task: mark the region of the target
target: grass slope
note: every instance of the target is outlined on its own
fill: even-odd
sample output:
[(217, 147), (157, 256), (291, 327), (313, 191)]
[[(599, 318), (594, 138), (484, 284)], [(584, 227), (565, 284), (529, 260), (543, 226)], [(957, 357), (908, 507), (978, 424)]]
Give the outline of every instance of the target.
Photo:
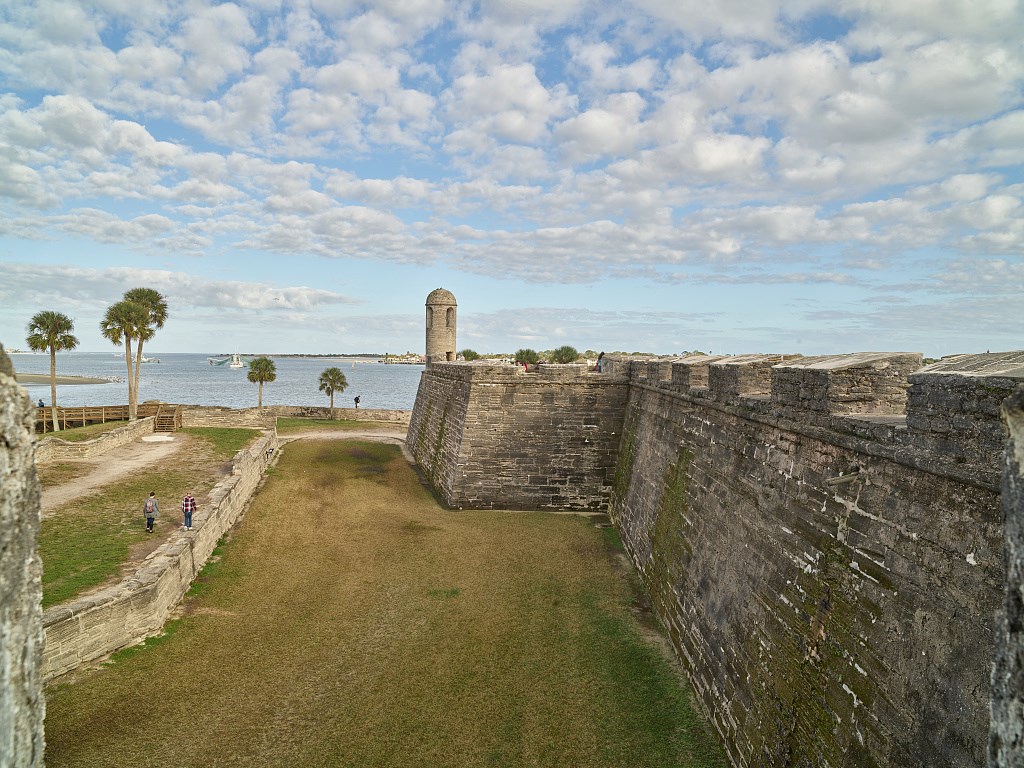
[[(157, 523), (162, 528), (180, 522), (179, 503), (184, 490), (191, 490), (198, 497), (207, 492), (219, 478), (216, 467), (231, 458), (243, 446), (260, 433), (256, 430), (240, 429), (196, 428), (183, 431), (197, 439), (170, 462), (114, 484), (65, 506), (43, 519), (40, 530), (39, 549), (43, 565), (43, 608), (60, 604), (117, 576), (129, 556), (132, 546), (146, 538), (141, 505), (152, 489), (161, 501), (161, 515)], [(54, 476), (64, 477), (63, 471)]]
[(630, 610), (631, 587), (615, 564), (610, 539), (584, 519), (535, 513), (455, 512), (439, 509), (395, 447), (371, 443), (301, 441), (290, 445), (218, 562), (203, 575), (169, 636), (47, 692), (47, 766), (429, 766), (548, 766), (725, 766), (722, 754), (691, 711), (687, 696), (664, 659), (643, 640)]

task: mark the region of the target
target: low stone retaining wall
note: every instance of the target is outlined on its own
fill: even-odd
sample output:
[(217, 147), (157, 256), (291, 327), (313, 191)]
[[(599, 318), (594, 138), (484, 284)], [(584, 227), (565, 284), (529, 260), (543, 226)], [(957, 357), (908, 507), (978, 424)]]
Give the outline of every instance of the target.
[(220, 538), (232, 527), (259, 484), (278, 444), (276, 435), (272, 431), (238, 453), (233, 460), (233, 473), (215, 486), (207, 503), (196, 512), (192, 531), (179, 530), (147, 559), (139, 569), (118, 584), (45, 611), (43, 617), (45, 640), (42, 669), (43, 680), (48, 681), (121, 648), (138, 642), (159, 630), (210, 556)]
[[(270, 429), (274, 428), (278, 417), (329, 419), (331, 416), (329, 407), (299, 406), (268, 406), (260, 410), (256, 408), (240, 409), (212, 406), (185, 406), (183, 413), (183, 427), (248, 427)], [(401, 426), (408, 426), (413, 411), (402, 410), (335, 408), (334, 415), (337, 420), (356, 420), (389, 422)]]
[(103, 454), (113, 449), (131, 442), (143, 435), (154, 432), (154, 417), (147, 417), (135, 421), (89, 440), (77, 442), (68, 441), (52, 436), (45, 437), (36, 444), (35, 456), (38, 463), (69, 459), (89, 458)]

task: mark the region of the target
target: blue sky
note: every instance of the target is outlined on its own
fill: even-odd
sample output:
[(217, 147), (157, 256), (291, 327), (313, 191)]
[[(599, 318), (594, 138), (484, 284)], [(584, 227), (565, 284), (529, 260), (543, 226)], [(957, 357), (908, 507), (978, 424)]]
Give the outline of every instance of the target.
[(440, 285), (459, 301), (459, 346), (489, 352), (571, 345), (583, 350), (827, 353), (916, 350), (931, 355), (1024, 348), (1024, 8), (1017, 0), (697, 2), (693, 0), (300, 1), (14, 0), (0, 4), (0, 343), (22, 348), (27, 320), (41, 308), (72, 315), (83, 351), (109, 351), (97, 328), (106, 307), (132, 286), (154, 286), (168, 297), (171, 318), (149, 346), (154, 352), (422, 352), (424, 297)]

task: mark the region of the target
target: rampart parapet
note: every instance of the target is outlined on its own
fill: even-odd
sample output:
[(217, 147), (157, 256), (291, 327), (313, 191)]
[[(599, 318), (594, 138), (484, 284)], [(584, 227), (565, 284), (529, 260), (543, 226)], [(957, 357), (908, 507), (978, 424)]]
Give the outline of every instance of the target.
[(963, 355), (945, 358), (909, 376), (910, 385), (906, 415), (909, 444), (943, 457), (952, 463), (982, 466), (995, 471), (993, 482), (997, 482), (1007, 432), (1000, 413), (1001, 405), (1019, 384), (1024, 383), (1024, 351)]

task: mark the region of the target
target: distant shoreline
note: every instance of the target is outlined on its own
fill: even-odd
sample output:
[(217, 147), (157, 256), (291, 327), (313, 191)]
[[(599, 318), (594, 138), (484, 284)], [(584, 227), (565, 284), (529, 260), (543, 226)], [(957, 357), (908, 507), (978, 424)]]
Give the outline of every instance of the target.
[[(61, 385), (73, 385), (102, 384), (111, 383), (109, 379), (80, 376), (76, 376), (58, 375), (56, 378), (56, 384)], [(50, 376), (46, 374), (16, 373), (16, 382), (23, 385), (41, 385), (50, 383)]]

